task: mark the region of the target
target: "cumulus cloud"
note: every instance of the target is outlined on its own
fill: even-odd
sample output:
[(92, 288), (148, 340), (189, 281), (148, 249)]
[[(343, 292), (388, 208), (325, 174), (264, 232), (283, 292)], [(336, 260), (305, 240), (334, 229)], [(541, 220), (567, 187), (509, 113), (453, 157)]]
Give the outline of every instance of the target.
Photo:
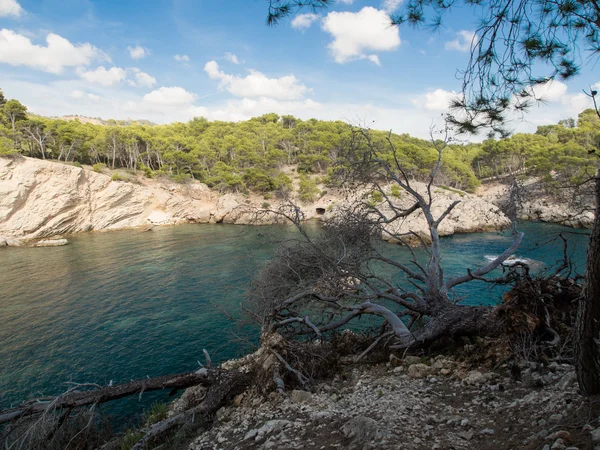
[(92, 93), (87, 93), (80, 90), (73, 90), (70, 95), (71, 98), (79, 100), (86, 99), (91, 101), (95, 103), (99, 102), (101, 98), (100, 96)]
[(373, 52), (391, 51), (396, 49), (400, 46), (401, 42), (398, 28), (390, 25), (389, 17), (387, 12), (371, 7), (365, 7), (358, 12), (330, 12), (324, 19), (322, 23), (322, 29), (332, 35), (333, 40), (328, 46), (334, 59), (338, 63), (345, 63), (359, 59), (369, 59), (376, 63)]
[(309, 28), (312, 24), (320, 18), (320, 16), (316, 14), (312, 13), (308, 13), (304, 14), (300, 14), (294, 17), (294, 18), (291, 22), (291, 26), (296, 29), (305, 30)]
[(232, 75), (219, 70), (219, 67), (216, 61), (208, 61), (205, 66), (204, 69), (210, 78), (220, 82), (220, 86), (236, 96), (249, 98), (266, 97), (282, 100), (296, 100), (301, 98), (310, 90), (293, 75), (284, 76), (279, 78), (269, 78), (262, 73), (255, 70), (249, 70), (250, 74), (244, 77)]
[(189, 56), (187, 55), (182, 55), (176, 54), (175, 56), (174, 54), (174, 59), (179, 62), (189, 62), (190, 60)]
[(137, 68), (129, 69), (131, 73), (132, 77), (128, 82), (131, 86), (151, 87), (158, 82), (157, 81), (156, 78), (144, 72)]
[(160, 88), (149, 93), (144, 96), (143, 100), (146, 104), (157, 107), (172, 107), (191, 106), (196, 99), (196, 95), (187, 91), (181, 87), (160, 87)]
[(104, 66), (100, 66), (94, 70), (86, 70), (78, 67), (77, 73), (81, 78), (91, 83), (98, 84), (107, 87), (117, 85), (126, 79), (127, 74), (125, 70), (118, 67), (113, 67), (107, 70)]
[(110, 60), (107, 55), (89, 43), (79, 44), (73, 44), (65, 38), (53, 33), (48, 34), (46, 38), (46, 46), (34, 45), (29, 38), (7, 29), (1, 29), (0, 34), (0, 62), (15, 66), (26, 66), (55, 74), (61, 74), (66, 67), (87, 66), (94, 60)]
[(138, 45), (134, 47), (129, 46), (128, 49), (131, 58), (135, 60), (137, 60), (142, 59), (150, 54), (150, 51)]
[(459, 98), (460, 94), (454, 91), (449, 91), (442, 89), (435, 89), (424, 94), (412, 100), (413, 103), (418, 107), (431, 111), (447, 111), (452, 100)]
[(383, 0), (382, 5), (382, 9), (389, 13), (394, 12), (403, 2), (403, 0)]
[(477, 37), (474, 31), (462, 30), (456, 33), (456, 39), (449, 41), (445, 43), (445, 48), (451, 50), (457, 50), (462, 52), (466, 52), (470, 51), (472, 44), (477, 44)]
[(240, 64), (240, 62), (237, 56), (234, 54), (230, 52), (226, 52), (228, 53), (225, 53), (225, 59), (230, 62), (234, 64)]
[(566, 84), (560, 81), (556, 80), (549, 80), (548, 82), (538, 85), (530, 89), (530, 93), (532, 93), (534, 98), (541, 101), (554, 101), (562, 99), (567, 93), (568, 88)]
[(15, 0), (0, 0), (0, 17), (19, 17), (25, 12), (19, 3)]

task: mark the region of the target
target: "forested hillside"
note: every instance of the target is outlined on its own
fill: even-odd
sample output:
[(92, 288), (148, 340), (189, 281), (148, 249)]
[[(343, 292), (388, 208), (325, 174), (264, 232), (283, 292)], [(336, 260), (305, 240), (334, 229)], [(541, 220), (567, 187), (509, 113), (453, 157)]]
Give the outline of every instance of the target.
[[(265, 115), (243, 122), (232, 123), (195, 118), (189, 122), (155, 126), (149, 123), (108, 121), (103, 124), (48, 118), (28, 114), (26, 107), (17, 100), (6, 100), (0, 90), (0, 155), (16, 153), (39, 158), (94, 165), (98, 171), (105, 167), (141, 171), (150, 177), (165, 176), (181, 182), (194, 178), (222, 192), (228, 191), (243, 192), (248, 190), (266, 193), (291, 189), (292, 181), (282, 170), (287, 166), (296, 165), (299, 173), (318, 175), (325, 184), (337, 183), (331, 167), (343, 158), (345, 150), (355, 142), (352, 126), (340, 121), (301, 120), (292, 116)], [(536, 134), (517, 134), (501, 141), (489, 140), (479, 144), (451, 145), (446, 151), (437, 184), (472, 191), (479, 185), (481, 179), (517, 174), (538, 175), (550, 183), (562, 182), (577, 183), (589, 178), (594, 172), (597, 159), (593, 152), (600, 144), (600, 125), (593, 110), (585, 110), (578, 118), (565, 120), (556, 125), (540, 126)], [(437, 154), (431, 142), (406, 135), (391, 134), (391, 140), (408, 172), (417, 180), (425, 180)], [(385, 151), (389, 152), (385, 132), (372, 130), (373, 140)], [(301, 177), (301, 190), (311, 193), (313, 178)]]

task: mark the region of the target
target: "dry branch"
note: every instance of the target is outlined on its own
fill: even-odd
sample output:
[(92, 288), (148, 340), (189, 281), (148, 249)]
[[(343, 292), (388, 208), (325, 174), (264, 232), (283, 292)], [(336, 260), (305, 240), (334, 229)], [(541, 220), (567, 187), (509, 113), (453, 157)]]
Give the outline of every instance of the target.
[(113, 386), (108, 386), (89, 391), (70, 391), (60, 396), (52, 398), (35, 399), (18, 407), (0, 411), (0, 424), (12, 421), (21, 417), (43, 413), (47, 411), (66, 408), (71, 409), (94, 404), (98, 404), (145, 392), (167, 389), (175, 391), (197, 385), (210, 386), (218, 384), (223, 377), (228, 376), (229, 372), (217, 369), (202, 369), (196, 372), (177, 374), (137, 380)]

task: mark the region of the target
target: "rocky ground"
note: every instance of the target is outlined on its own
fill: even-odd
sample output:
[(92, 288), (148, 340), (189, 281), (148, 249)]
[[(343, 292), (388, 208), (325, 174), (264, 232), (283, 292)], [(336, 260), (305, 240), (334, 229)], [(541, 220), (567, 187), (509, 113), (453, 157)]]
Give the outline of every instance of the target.
[(217, 425), (194, 440), (189, 450), (220, 449), (495, 449), (522, 449), (559, 450), (592, 449), (596, 441), (600, 447), (600, 430), (598, 420), (579, 394), (572, 365), (554, 363), (544, 366), (534, 363), (525, 363), (511, 368), (504, 366), (493, 372), (483, 368), (475, 368), (445, 356), (439, 356), (431, 360), (409, 356), (403, 361), (395, 359), (389, 364), (349, 366), (332, 380), (315, 385), (311, 392), (295, 390), (287, 397), (274, 393), (267, 399), (239, 396), (233, 405), (219, 410)]

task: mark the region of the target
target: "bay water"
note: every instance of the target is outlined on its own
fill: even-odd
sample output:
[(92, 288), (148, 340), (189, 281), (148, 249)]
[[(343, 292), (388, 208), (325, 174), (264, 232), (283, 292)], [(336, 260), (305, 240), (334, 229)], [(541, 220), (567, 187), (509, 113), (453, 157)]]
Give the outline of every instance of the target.
[[(297, 237), (292, 228), (283, 226), (250, 227), (206, 224), (156, 228), (150, 232), (135, 230), (73, 235), (68, 246), (51, 248), (18, 248), (0, 249), (0, 410), (32, 397), (58, 394), (66, 390), (68, 381), (107, 384), (198, 369), (205, 347), (216, 362), (243, 355), (258, 338), (258, 329), (241, 329), (231, 318), (239, 317), (245, 289), (264, 262), (274, 255), (279, 242)], [(538, 223), (524, 223), (519, 228), (527, 234), (517, 256), (529, 259), (537, 270), (549, 269), (562, 256), (563, 248), (556, 235), (562, 231), (569, 241), (569, 251), (576, 268), (582, 274), (588, 236), (585, 231)], [(442, 240), (445, 274), (458, 275), (484, 264), (492, 257), (501, 253), (511, 242), (510, 232), (459, 234)], [(480, 281), (460, 286), (456, 294), (470, 304), (493, 304), (499, 301), (505, 287), (492, 287)], [(122, 401), (112, 413), (125, 417), (140, 406), (136, 397)], [(409, 251), (399, 246), (384, 243), (387, 254), (406, 261)], [(164, 394), (146, 394), (142, 406), (147, 405)], [(389, 274), (400, 282), (401, 276)]]

